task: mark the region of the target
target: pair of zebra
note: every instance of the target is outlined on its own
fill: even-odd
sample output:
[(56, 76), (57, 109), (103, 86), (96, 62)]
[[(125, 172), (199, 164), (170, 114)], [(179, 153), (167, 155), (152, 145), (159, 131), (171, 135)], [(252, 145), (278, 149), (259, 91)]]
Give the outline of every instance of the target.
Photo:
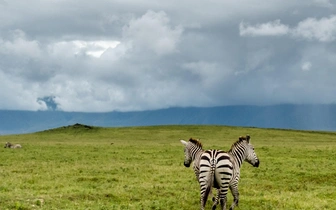
[(239, 140), (234, 143), (229, 151), (225, 152), (221, 150), (203, 150), (202, 143), (198, 140), (190, 138), (188, 142), (180, 140), (185, 147), (184, 150), (185, 156), (184, 165), (189, 168), (191, 163), (194, 162), (193, 168), (197, 179), (200, 185), (201, 197), (201, 210), (204, 210), (209, 194), (211, 194), (212, 187), (217, 188), (217, 196), (213, 198), (214, 202), (212, 208), (214, 210), (220, 201), (222, 210), (226, 210), (227, 193), (229, 188), (231, 190), (234, 200), (229, 210), (233, 210), (235, 206), (238, 206), (239, 199), (238, 184), (240, 176), (240, 168), (243, 162), (246, 161), (255, 167), (259, 167), (259, 160), (250, 141), (250, 136), (248, 135), (245, 137), (239, 137)]
[(17, 148), (21, 148), (23, 147), (19, 144), (13, 144), (9, 142), (6, 142), (5, 146), (3, 147), (6, 148), (13, 148), (13, 149)]

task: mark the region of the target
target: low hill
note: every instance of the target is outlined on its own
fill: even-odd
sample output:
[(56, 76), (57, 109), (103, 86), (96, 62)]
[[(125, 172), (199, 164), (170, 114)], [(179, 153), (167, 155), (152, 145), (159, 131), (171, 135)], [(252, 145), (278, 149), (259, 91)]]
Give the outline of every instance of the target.
[(91, 113), (75, 112), (51, 111), (22, 111), (0, 110), (0, 134), (29, 133), (78, 123), (96, 126), (110, 127), (133, 126), (162, 125), (185, 125), (189, 124), (208, 125), (222, 125), (252, 127), (293, 129), (304, 130), (315, 130), (336, 131), (336, 105), (277, 105), (273, 106), (228, 106), (204, 108), (188, 107), (190, 108), (172, 108), (148, 111), (124, 112)]

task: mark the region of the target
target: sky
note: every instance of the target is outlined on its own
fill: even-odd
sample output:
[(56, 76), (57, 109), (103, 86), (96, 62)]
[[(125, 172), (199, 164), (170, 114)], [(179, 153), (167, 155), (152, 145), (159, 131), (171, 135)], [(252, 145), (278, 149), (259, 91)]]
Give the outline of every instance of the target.
[(186, 0), (182, 1), (130, 0), (46, 0), (42, 1), (0, 0), (0, 109), (9, 110), (54, 110), (88, 112), (131, 111), (149, 110), (173, 107), (205, 107), (235, 105), (255, 105), (336, 103), (336, 1), (328, 0), (212, 0), (204, 1)]

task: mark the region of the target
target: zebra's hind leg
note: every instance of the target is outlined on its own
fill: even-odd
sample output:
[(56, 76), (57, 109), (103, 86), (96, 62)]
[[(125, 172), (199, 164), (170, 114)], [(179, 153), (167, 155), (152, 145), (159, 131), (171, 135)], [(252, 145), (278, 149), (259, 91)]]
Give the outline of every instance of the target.
[(218, 190), (219, 194), (220, 195), (218, 195), (221, 206), (221, 208), (222, 210), (226, 210), (227, 197), (228, 187), (229, 186), (225, 186), (223, 187)]
[(201, 206), (200, 210), (201, 208), (201, 210), (205, 210), (205, 209), (207, 198), (204, 198), (202, 195), (200, 200)]
[(217, 195), (215, 196), (213, 196), (212, 201), (213, 199), (213, 203), (212, 210), (215, 210), (217, 206), (219, 203), (219, 189), (217, 189)]
[(232, 195), (234, 199), (234, 200), (230, 208), (230, 210), (233, 210), (235, 206), (238, 206), (239, 200), (239, 196), (238, 187), (237, 185), (233, 185), (231, 186), (230, 187), (230, 188)]
[(201, 186), (201, 196), (200, 200), (201, 206), (201, 210), (204, 210), (205, 208), (209, 193), (210, 193), (211, 187), (209, 188), (206, 186)]
[(224, 198), (220, 198), (221, 209), (224, 210), (226, 210), (227, 197), (225, 196)]

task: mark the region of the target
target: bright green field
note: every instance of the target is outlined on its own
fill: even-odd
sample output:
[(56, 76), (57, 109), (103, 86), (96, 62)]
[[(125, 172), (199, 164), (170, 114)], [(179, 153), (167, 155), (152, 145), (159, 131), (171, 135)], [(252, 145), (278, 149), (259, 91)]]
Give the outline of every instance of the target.
[[(239, 136), (249, 134), (260, 161), (260, 168), (254, 168), (247, 163), (242, 164), (240, 187), (240, 202), (238, 210), (252, 210), (273, 209), (277, 210), (288, 209), (336, 209), (336, 133), (231, 127), (219, 126), (155, 126), (151, 127), (105, 128), (66, 127), (32, 134), (0, 136), (0, 142), (4, 145), (6, 141), (22, 144), (23, 149), (7, 149), (1, 147), (0, 178), (0, 209), (80, 209), (138, 210), (143, 209), (184, 210), (199, 209), (199, 187), (192, 169), (183, 167), (184, 153), (179, 139), (200, 138), (205, 149), (219, 148), (227, 151), (233, 142), (237, 140)], [(228, 204), (232, 203), (232, 196), (228, 195)], [(212, 209), (209, 199), (207, 209)]]

